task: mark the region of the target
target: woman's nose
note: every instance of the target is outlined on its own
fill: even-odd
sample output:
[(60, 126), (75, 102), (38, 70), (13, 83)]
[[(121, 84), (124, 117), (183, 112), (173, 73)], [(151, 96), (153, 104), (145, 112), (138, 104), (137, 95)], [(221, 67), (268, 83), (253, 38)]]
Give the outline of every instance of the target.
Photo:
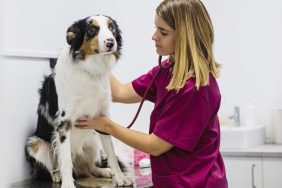
[(157, 37), (157, 33), (155, 31), (152, 36), (152, 40), (156, 41), (160, 39)]

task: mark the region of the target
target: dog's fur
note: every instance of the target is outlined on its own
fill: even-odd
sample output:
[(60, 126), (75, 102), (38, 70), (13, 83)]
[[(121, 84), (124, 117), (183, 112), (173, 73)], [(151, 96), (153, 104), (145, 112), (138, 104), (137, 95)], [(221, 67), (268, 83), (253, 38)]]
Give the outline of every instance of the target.
[[(62, 182), (61, 188), (74, 188), (73, 174), (77, 177), (85, 176), (88, 177), (92, 176), (113, 177), (118, 186), (129, 186), (133, 184), (131, 180), (124, 176), (118, 164), (114, 150), (112, 141), (110, 135), (103, 135), (89, 129), (79, 129), (73, 126), (78, 117), (86, 115), (92, 117), (99, 115), (109, 116), (109, 106), (111, 99), (111, 92), (108, 77), (112, 68), (121, 54), (122, 39), (120, 33), (117, 23), (109, 17), (100, 15), (95, 15), (78, 21), (68, 28), (67, 33), (67, 41), (69, 45), (62, 51), (52, 74), (44, 78), (43, 84), (40, 90), (40, 101), (38, 107), (38, 120), (36, 132), (33, 136), (29, 137), (26, 143), (26, 153), (28, 158), (31, 162), (34, 170), (39, 169), (44, 169), (50, 176), (54, 182)], [(98, 153), (102, 147), (107, 155), (109, 168), (100, 168), (95, 165)]]

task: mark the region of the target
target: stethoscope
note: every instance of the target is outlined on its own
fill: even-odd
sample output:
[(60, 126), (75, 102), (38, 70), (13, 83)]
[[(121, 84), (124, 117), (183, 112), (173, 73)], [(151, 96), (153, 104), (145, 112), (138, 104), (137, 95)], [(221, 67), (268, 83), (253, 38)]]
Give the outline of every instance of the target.
[(135, 116), (132, 121), (129, 125), (130, 126), (127, 126), (128, 129), (132, 127), (132, 126), (135, 122), (140, 112), (144, 102), (149, 90), (159, 74), (162, 70), (168, 69), (172, 67), (173, 65), (173, 63), (171, 63), (167, 66), (164, 66), (162, 63), (162, 56), (159, 56), (158, 60), (159, 68), (157, 72), (152, 79), (143, 96), (137, 111), (135, 115)]
[[(174, 62), (169, 62), (171, 63), (167, 66), (164, 66), (162, 63), (162, 56), (159, 56), (158, 61), (159, 68), (157, 72), (153, 77), (143, 96), (137, 111), (132, 121), (127, 127), (129, 130), (135, 122), (142, 108), (144, 102), (149, 90), (159, 74), (160, 74), (161, 71), (167, 69), (171, 68), (173, 66)], [(95, 130), (101, 134), (108, 135), (107, 133), (102, 132)]]

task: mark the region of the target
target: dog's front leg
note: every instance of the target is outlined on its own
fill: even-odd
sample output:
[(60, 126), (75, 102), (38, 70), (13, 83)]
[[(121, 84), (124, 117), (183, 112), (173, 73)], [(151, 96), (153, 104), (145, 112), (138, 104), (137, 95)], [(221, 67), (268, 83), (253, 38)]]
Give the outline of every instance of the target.
[(58, 128), (59, 136), (59, 143), (60, 141), (59, 148), (59, 153), (58, 151), (59, 157), (59, 162), (61, 175), (62, 179), (62, 183), (61, 188), (75, 188), (74, 184), (74, 180), (72, 176), (73, 164), (72, 165), (71, 150), (71, 144), (70, 139), (71, 129), (71, 125), (70, 121), (62, 121)]
[(104, 149), (106, 153), (108, 159), (108, 163), (111, 169), (114, 176), (114, 178), (118, 186), (124, 187), (125, 186), (131, 186), (133, 185), (133, 181), (129, 178), (124, 176), (118, 164), (118, 162), (115, 153), (113, 143), (110, 135), (104, 135), (100, 134), (101, 141)]

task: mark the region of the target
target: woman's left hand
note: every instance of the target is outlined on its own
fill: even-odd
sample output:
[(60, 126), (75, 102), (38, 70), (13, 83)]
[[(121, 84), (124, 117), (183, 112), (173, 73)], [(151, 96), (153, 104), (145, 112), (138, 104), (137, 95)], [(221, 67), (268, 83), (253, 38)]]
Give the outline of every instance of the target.
[(77, 119), (77, 120), (75, 124), (76, 129), (77, 128), (86, 129), (95, 129), (95, 130), (107, 133), (107, 127), (111, 122), (111, 120), (104, 116), (97, 116), (93, 118), (87, 117), (88, 116), (84, 116)]

